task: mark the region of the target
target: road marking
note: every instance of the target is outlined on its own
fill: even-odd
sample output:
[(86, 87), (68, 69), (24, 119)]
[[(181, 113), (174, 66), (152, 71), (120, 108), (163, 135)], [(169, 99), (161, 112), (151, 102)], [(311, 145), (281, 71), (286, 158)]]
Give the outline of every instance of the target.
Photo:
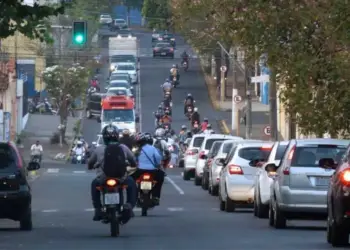
[(48, 210), (42, 210), (42, 212), (47, 213), (59, 212), (58, 211), (57, 209), (50, 209)]
[(184, 211), (184, 209), (180, 207), (176, 207), (172, 208), (168, 208), (167, 210), (171, 212), (179, 212)]
[(47, 173), (58, 173), (60, 169), (56, 168), (49, 168), (48, 170), (47, 168)]
[(73, 171), (74, 174), (85, 174), (87, 172), (85, 171)]
[(92, 212), (96, 209), (92, 208), (88, 208), (83, 211), (90, 212)]
[(184, 195), (184, 191), (169, 177), (167, 175), (166, 179), (179, 193), (180, 195)]

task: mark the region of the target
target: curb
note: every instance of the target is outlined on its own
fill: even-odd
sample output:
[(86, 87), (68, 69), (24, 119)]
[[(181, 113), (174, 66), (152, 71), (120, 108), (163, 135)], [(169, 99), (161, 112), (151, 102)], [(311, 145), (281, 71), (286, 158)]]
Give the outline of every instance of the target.
[(220, 110), (220, 106), (218, 101), (216, 99), (216, 89), (211, 82), (210, 76), (206, 73), (202, 64), (202, 60), (200, 58), (199, 63), (200, 61), (200, 67), (204, 76), (206, 85), (208, 91), (208, 95), (210, 99), (212, 105), (215, 110)]

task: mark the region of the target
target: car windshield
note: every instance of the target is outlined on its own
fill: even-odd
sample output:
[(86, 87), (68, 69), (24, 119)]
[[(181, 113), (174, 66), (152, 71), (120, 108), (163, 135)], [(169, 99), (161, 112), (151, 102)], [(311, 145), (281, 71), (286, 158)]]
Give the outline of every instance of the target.
[(215, 139), (209, 139), (206, 141), (205, 150), (209, 150), (212, 146), (214, 142), (219, 141), (223, 141), (226, 139), (221, 139), (217, 138)]
[(168, 43), (160, 43), (156, 44), (156, 47), (159, 48), (165, 48), (170, 47), (170, 44)]
[(269, 149), (258, 147), (250, 147), (248, 148), (243, 148), (239, 150), (238, 155), (239, 157), (244, 159), (248, 161), (257, 160), (255, 159), (263, 160), (267, 160), (271, 151), (271, 149)]
[(129, 62), (136, 63), (136, 59), (135, 56), (131, 55), (116, 55), (111, 57), (111, 61), (112, 63), (125, 62)]
[(275, 156), (275, 160), (281, 160), (283, 157), (288, 145), (279, 145), (277, 148), (276, 154)]
[(111, 82), (109, 86), (109, 87), (113, 87), (126, 88), (130, 88), (130, 87), (129, 83), (125, 82)]
[(107, 92), (107, 94), (112, 95), (120, 96), (124, 96), (128, 95), (128, 92), (126, 90), (122, 89), (109, 89)]
[(293, 155), (291, 166), (297, 166), (318, 167), (319, 160), (323, 158), (332, 158), (335, 162), (339, 162), (339, 161), (345, 152), (346, 148), (342, 146), (334, 145), (311, 145), (313, 146), (309, 146), (297, 147)]
[(16, 159), (14, 150), (6, 143), (1, 143), (0, 146), (0, 162), (1, 160), (0, 168), (0, 172), (5, 171), (5, 172), (11, 170), (9, 169), (13, 169), (11, 171), (16, 168)]
[(224, 143), (223, 149), (222, 151), (224, 151), (222, 152), (228, 154), (230, 151), (233, 145), (233, 143), (227, 143), (225, 145)]
[(197, 137), (194, 139), (193, 146), (194, 147), (200, 147), (202, 144), (204, 140), (204, 137)]
[(129, 81), (129, 77), (130, 78), (128, 74), (112, 74), (110, 77), (110, 81), (117, 80), (124, 80)]
[(136, 68), (132, 65), (118, 65), (117, 70), (118, 72), (118, 70), (123, 71), (134, 71), (135, 69)]
[(114, 109), (112, 110), (103, 110), (103, 121), (106, 122), (134, 122), (134, 113), (133, 109), (128, 109), (130, 110), (125, 109), (121, 110)]
[(101, 18), (111, 18), (111, 16), (109, 15), (101, 15)]

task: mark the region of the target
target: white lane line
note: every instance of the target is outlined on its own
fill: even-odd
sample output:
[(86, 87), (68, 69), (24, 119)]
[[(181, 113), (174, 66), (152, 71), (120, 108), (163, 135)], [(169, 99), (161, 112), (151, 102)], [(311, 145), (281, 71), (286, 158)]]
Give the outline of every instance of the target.
[(48, 210), (42, 210), (43, 213), (49, 213), (58, 212), (58, 210), (56, 209), (50, 209)]
[(172, 208), (168, 208), (167, 210), (171, 212), (179, 212), (184, 211), (184, 208), (179, 207), (176, 207)]
[(183, 190), (169, 177), (167, 175), (166, 180), (180, 193), (178, 194), (183, 195), (185, 194)]
[(85, 174), (87, 172), (85, 171), (73, 171), (74, 174)]
[(92, 208), (86, 208), (88, 209), (84, 209), (84, 211), (88, 212), (92, 212), (96, 209)]
[(58, 173), (59, 171), (59, 169), (57, 168), (49, 168), (48, 170), (47, 168), (47, 173)]

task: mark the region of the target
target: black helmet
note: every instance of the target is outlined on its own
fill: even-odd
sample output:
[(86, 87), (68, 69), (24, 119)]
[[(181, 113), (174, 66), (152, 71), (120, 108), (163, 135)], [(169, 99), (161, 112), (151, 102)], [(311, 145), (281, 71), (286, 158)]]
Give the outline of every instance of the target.
[(188, 130), (186, 134), (187, 138), (192, 138), (192, 132)]
[(105, 126), (102, 131), (102, 137), (105, 144), (113, 143), (114, 142), (118, 142), (119, 140), (119, 132), (117, 127), (111, 124), (106, 126)]
[(146, 143), (150, 145), (153, 145), (153, 138), (151, 134), (149, 133), (145, 133), (144, 136)]

